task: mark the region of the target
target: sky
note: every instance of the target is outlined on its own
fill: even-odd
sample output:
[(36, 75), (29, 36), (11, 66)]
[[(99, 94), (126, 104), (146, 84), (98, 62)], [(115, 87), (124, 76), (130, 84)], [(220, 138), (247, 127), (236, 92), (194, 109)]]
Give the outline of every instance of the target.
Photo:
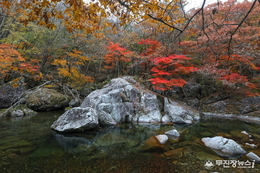
[[(197, 8), (202, 6), (203, 0), (185, 0), (189, 3), (188, 4), (185, 8), (188, 10), (192, 9), (193, 8)], [(219, 0), (206, 0), (206, 5), (218, 2), (219, 1), (221, 1)], [(220, 0), (222, 1), (223, 2), (227, 0)]]
[[(187, 9), (185, 10), (189, 10), (193, 8), (197, 8), (202, 6), (203, 0), (185, 0), (189, 3), (188, 4), (185, 8)], [(206, 5), (204, 6), (214, 3), (218, 3), (216, 2), (220, 1), (224, 2), (228, 0), (206, 0)], [(238, 0), (238, 2), (244, 1), (242, 0)]]

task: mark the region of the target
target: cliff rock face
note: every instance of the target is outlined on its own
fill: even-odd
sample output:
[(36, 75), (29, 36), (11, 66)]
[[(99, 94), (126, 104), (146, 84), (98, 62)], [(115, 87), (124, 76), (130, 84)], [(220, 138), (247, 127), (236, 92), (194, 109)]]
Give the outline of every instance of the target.
[[(169, 98), (164, 97), (138, 86), (137, 82), (131, 77), (123, 77), (119, 78), (113, 79), (106, 85), (101, 89), (94, 91), (87, 96), (80, 106), (80, 108), (90, 108), (96, 111), (98, 120), (100, 124), (111, 125), (128, 122), (143, 123), (168, 123), (172, 122), (177, 123), (191, 123), (194, 121), (199, 120), (199, 113), (195, 110), (189, 107), (182, 103), (168, 99)], [(73, 114), (69, 115), (73, 117)], [(93, 114), (92, 116), (97, 116)]]
[(230, 114), (247, 116), (254, 117), (259, 117), (260, 113), (260, 98), (259, 96), (257, 97), (251, 97), (243, 98), (239, 100), (232, 99), (228, 99), (220, 101), (213, 102), (208, 104), (204, 104), (201, 108), (201, 112), (207, 113), (211, 113), (212, 115), (217, 114)]

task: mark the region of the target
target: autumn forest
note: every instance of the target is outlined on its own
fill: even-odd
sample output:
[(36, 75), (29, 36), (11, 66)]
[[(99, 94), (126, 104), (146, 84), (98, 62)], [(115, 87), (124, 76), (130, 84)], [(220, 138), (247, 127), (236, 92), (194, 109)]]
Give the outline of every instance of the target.
[(201, 7), (187, 11), (185, 7), (189, 0), (149, 0), (145, 1), (133, 0), (0, 0), (0, 83), (6, 83), (19, 77), (24, 77), (26, 81), (26, 87), (32, 88), (48, 82), (49, 87), (54, 85), (59, 86), (61, 90), (65, 88), (80, 92), (83, 88), (91, 91), (104, 85), (108, 80), (120, 76), (128, 75), (133, 76), (147, 87), (160, 94), (167, 95), (172, 95), (172, 90), (183, 87), (189, 83), (197, 83), (205, 86), (205, 92), (196, 97), (206, 97), (210, 95), (218, 94), (225, 98), (239, 93), (240, 97), (253, 96), (259, 96), (260, 92), (260, 12), (260, 5), (258, 0), (250, 1), (246, 0), (239, 2), (235, 0), (219, 1), (213, 4), (207, 5), (205, 0)]
[(33, 173), (37, 172), (56, 173), (70, 172), (75, 173), (155, 173), (234, 172), (247, 173), (260, 172), (260, 22), (260, 0), (105, 0), (0, 0), (0, 172), (9, 173)]

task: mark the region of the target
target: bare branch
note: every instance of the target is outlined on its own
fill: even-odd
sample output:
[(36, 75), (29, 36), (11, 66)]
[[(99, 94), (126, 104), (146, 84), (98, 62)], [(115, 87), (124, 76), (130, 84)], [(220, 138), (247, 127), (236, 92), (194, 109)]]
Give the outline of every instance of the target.
[(129, 10), (131, 10), (129, 6), (130, 5), (128, 5), (124, 2), (121, 0), (117, 0), (121, 5), (125, 7)]
[(154, 17), (150, 14), (147, 15), (154, 20), (158, 21), (170, 27), (171, 28), (175, 29), (182, 33), (184, 31), (180, 29), (175, 27), (174, 26), (167, 23), (163, 20), (160, 18), (158, 18)]
[[(250, 13), (253, 9), (257, 1), (257, 0), (255, 0), (250, 8), (247, 13), (241, 21), (237, 27), (233, 32), (230, 37), (228, 45), (228, 55), (231, 56), (231, 43), (234, 35), (238, 30), (244, 22)], [(260, 0), (258, 0), (259, 2)]]
[(175, 38), (179, 37), (183, 32), (187, 29), (194, 17), (200, 13), (200, 10), (201, 12), (204, 7), (206, 0), (204, 0), (204, 1), (201, 8), (195, 13), (193, 14), (191, 18), (190, 18), (185, 26), (182, 30), (183, 31), (179, 33)]
[(207, 37), (209, 41), (210, 39), (208, 35), (205, 30), (205, 22), (204, 9), (205, 4), (206, 0), (204, 0), (201, 8), (202, 18), (202, 28), (203, 32)]

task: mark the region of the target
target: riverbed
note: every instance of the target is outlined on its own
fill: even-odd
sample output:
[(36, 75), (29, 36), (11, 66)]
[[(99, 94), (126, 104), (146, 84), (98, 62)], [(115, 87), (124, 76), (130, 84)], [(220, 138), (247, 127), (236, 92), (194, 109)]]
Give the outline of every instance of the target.
[[(0, 173), (7, 173), (76, 173), (157, 173), (195, 173), (219, 172), (240, 173), (247, 172), (249, 173), (260, 172), (260, 164), (249, 161), (247, 157), (243, 156), (238, 158), (227, 158), (219, 156), (213, 151), (203, 145), (200, 138), (207, 137), (221, 136), (235, 140), (238, 143), (248, 152), (252, 151), (260, 156), (260, 131), (259, 124), (221, 118), (211, 118), (203, 119), (199, 122), (191, 125), (185, 125), (137, 124), (125, 124), (113, 126), (105, 126), (84, 132), (61, 134), (50, 129), (51, 125), (64, 111), (54, 111), (52, 112), (42, 112), (35, 116), (28, 116), (20, 118), (12, 118), (4, 117), (0, 119)], [(176, 129), (180, 132), (181, 136), (178, 140), (172, 140), (168, 148), (176, 153), (168, 157), (163, 149), (145, 150), (140, 149), (144, 142), (152, 136), (158, 135), (172, 129)], [(231, 164), (231, 162), (240, 163), (249, 163), (243, 166)], [(204, 165), (208, 162), (214, 163), (210, 168)]]

